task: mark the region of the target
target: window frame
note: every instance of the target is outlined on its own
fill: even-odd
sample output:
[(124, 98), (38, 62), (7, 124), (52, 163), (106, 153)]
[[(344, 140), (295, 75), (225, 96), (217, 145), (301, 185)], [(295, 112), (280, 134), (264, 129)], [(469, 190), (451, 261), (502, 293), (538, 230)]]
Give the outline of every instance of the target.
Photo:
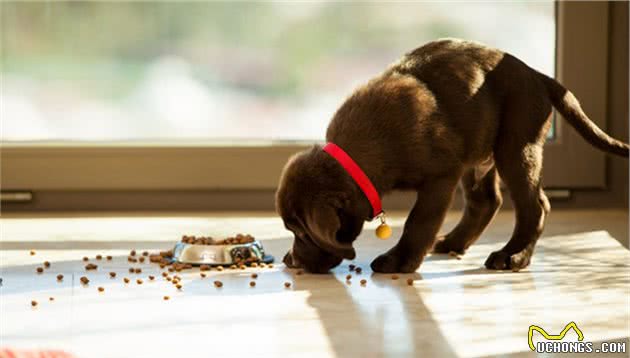
[[(112, 193), (151, 192), (158, 196), (176, 191), (187, 192), (259, 192), (272, 193), (276, 186), (283, 166), (292, 154), (312, 147), (313, 143), (272, 141), (255, 143), (185, 143), (181, 142), (161, 143), (136, 142), (132, 143), (1, 143), (0, 148), (0, 184), (3, 192), (20, 191), (32, 192), (36, 200), (38, 193), (56, 193), (45, 203), (34, 201), (26, 205), (42, 209), (63, 207), (63, 192), (75, 197), (81, 192), (93, 194), (84, 196), (87, 202)], [(608, 3), (592, 2), (583, 3), (557, 2), (556, 7), (556, 52), (557, 78), (575, 93), (585, 109), (601, 129), (606, 130), (606, 112), (608, 72)], [(563, 167), (544, 166), (545, 186), (551, 188), (602, 188), (606, 186), (604, 154), (591, 148), (572, 129), (568, 130), (559, 116), (556, 122), (556, 137), (546, 146), (546, 162), (563, 163)], [(570, 41), (569, 35), (590, 26), (597, 30), (583, 41)], [(119, 210), (146, 206), (140, 200), (121, 203)], [(180, 204), (184, 207), (198, 207), (200, 198), (190, 197)], [(589, 77), (575, 70), (581, 66), (591, 66)], [(248, 209), (247, 196), (239, 195), (239, 201)], [(587, 181), (576, 180), (585, 172)], [(402, 206), (408, 205), (409, 199), (401, 199)], [(581, 160), (569, 160), (577, 155)]]

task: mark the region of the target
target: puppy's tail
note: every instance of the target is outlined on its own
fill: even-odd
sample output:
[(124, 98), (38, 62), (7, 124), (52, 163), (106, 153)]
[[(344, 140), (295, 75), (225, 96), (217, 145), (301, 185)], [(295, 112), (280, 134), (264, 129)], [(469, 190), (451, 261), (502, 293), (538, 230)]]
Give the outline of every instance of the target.
[(555, 80), (543, 74), (539, 74), (548, 91), (549, 96), (554, 106), (563, 116), (572, 127), (588, 142), (595, 147), (603, 151), (625, 157), (629, 157), (629, 145), (619, 140), (612, 138), (604, 132), (593, 122), (588, 117), (583, 111), (578, 101), (572, 93)]

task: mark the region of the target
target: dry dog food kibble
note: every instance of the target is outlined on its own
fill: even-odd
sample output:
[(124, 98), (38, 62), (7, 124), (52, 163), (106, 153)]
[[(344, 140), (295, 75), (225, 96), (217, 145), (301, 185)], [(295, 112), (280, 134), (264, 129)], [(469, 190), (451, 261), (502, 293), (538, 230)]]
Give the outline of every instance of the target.
[(256, 286), (256, 282), (254, 281), (250, 281), (249, 286), (251, 287), (255, 287)]
[(200, 276), (203, 278), (207, 277), (206, 276), (206, 274), (202, 272), (201, 271)]
[(354, 264), (350, 264), (349, 266), (349, 270), (352, 271), (354, 271), (355, 267), (355, 265)]
[(367, 281), (366, 279), (362, 279), (360, 282), (361, 285), (364, 286), (366, 285)]
[(251, 277), (254, 279), (256, 279), (258, 276), (258, 274), (256, 273), (252, 273)]
[(237, 269), (237, 266), (235, 265), (230, 265), (229, 269), (233, 270)]
[(270, 269), (274, 267), (273, 264), (269, 263), (271, 264), (268, 264), (268, 268), (270, 268)]
[(109, 255), (105, 258), (109, 261), (110, 261), (114, 258), (110, 255)]
[(210, 270), (210, 266), (208, 265), (200, 265), (200, 271), (208, 271)]
[(362, 270), (362, 268), (360, 267), (356, 267), (355, 270), (354, 270), (356, 274), (361, 274)]
[(154, 276), (150, 275), (148, 276), (149, 280), (153, 280), (156, 278)]
[(89, 283), (89, 279), (86, 277), (84, 276), (80, 278), (81, 283), (85, 285), (87, 285)]
[(350, 275), (349, 273), (346, 277), (346, 280), (350, 280), (352, 277), (351, 273)]
[(98, 287), (98, 291), (101, 292), (105, 291), (104, 290), (104, 288), (102, 287)]
[(130, 279), (129, 278), (125, 278), (122, 280), (126, 283), (129, 283), (130, 281)]
[(36, 307), (38, 304), (38, 302), (34, 300), (31, 301), (31, 306), (34, 307)]
[(139, 260), (140, 263), (144, 263), (145, 259), (144, 257), (140, 257)]
[(166, 272), (162, 272), (162, 276), (165, 277), (169, 276), (168, 275), (168, 273)]
[(133, 271), (137, 274), (141, 273), (141, 269), (139, 268), (137, 268)]
[(138, 285), (140, 285), (144, 282), (140, 279), (137, 279), (136, 281)]
[(410, 279), (407, 279), (407, 284), (410, 286), (412, 286), (414, 282), (412, 278), (408, 278)]
[[(31, 256), (34, 256), (36, 254), (35, 251), (31, 250), (30, 253)], [(33, 302), (35, 302), (34, 300)]]
[(49, 301), (53, 301), (56, 299), (53, 297), (49, 297)]
[(165, 300), (165, 301), (170, 299), (170, 297), (169, 296), (165, 296), (164, 295), (163, 300)]
[(98, 260), (102, 260), (102, 255), (98, 254), (100, 255), (96, 255), (96, 259)]
[(169, 280), (169, 282), (172, 281), (172, 278), (167, 276), (166, 278), (168, 282)]
[(183, 289), (182, 288), (182, 285), (180, 284), (176, 284), (176, 288), (179, 290)]
[(399, 276), (395, 274), (391, 276), (391, 277), (392, 280), (396, 280), (400, 277)]
[(129, 273), (134, 273), (135, 272), (134, 268), (130, 267), (129, 269)]
[(130, 252), (130, 256), (135, 256), (136, 255), (136, 251), (135, 250), (131, 250)]
[(41, 267), (37, 267), (36, 270), (37, 273), (43, 273), (44, 269)]
[(90, 259), (87, 257), (83, 257), (83, 261), (86, 262)]
[(291, 283), (289, 282), (285, 282), (284, 285), (285, 288), (289, 288), (291, 287)]
[(50, 262), (46, 261), (44, 261), (44, 263), (43, 263), (45, 268), (50, 268), (51, 265)]
[(58, 281), (62, 281), (64, 276), (62, 274), (58, 274), (56, 277)]
[(224, 284), (220, 281), (214, 281), (214, 286), (218, 288), (222, 287), (223, 285)]
[(90, 270), (95, 270), (99, 267), (97, 265), (90, 263), (85, 266), (85, 269), (89, 271)]
[(217, 269), (219, 271), (223, 271), (224, 270), (223, 266), (218, 266)]
[(111, 278), (115, 278), (116, 276), (116, 272), (110, 272), (109, 274)]
[(146, 251), (145, 251), (141, 254), (144, 256), (149, 256), (149, 253)]
[(258, 266), (257, 262), (252, 262), (250, 266), (254, 268), (258, 267)]

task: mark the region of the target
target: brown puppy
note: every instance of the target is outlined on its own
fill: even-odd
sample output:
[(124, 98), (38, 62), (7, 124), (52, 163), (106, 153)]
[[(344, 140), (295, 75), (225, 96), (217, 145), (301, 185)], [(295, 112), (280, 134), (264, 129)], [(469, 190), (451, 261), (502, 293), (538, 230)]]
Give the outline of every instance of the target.
[[(336, 144), (348, 153), (369, 177), (381, 196), (395, 189), (410, 189), (417, 192), (417, 200), (406, 222), (400, 240), (392, 249), (376, 258), (371, 265), (375, 272), (413, 272), (419, 267), (426, 253), (433, 247), (436, 252), (463, 252), (477, 239), (494, 216), (502, 202), (498, 181), (500, 176), (510, 192), (516, 210), (516, 225), (511, 238), (503, 248), (490, 254), (484, 265), (490, 269), (520, 269), (528, 265), (550, 207), (541, 185), (542, 152), (553, 106), (592, 145), (604, 151), (628, 157), (628, 145), (608, 136), (589, 120), (572, 94), (554, 80), (534, 70), (509, 54), (471, 42), (447, 39), (429, 43), (409, 53), (379, 76), (354, 92), (337, 111), (327, 130), (326, 140)], [(312, 272), (325, 272), (345, 259), (355, 258), (352, 243), (360, 232), (364, 221), (371, 218), (372, 208), (363, 193), (339, 163), (318, 146), (291, 158), (283, 171), (276, 197), (276, 207), (287, 228), (295, 234), (294, 244), (283, 260), (289, 267), (303, 267)], [(467, 205), (460, 223), (446, 237), (435, 239), (451, 202), (456, 186), (461, 181)]]

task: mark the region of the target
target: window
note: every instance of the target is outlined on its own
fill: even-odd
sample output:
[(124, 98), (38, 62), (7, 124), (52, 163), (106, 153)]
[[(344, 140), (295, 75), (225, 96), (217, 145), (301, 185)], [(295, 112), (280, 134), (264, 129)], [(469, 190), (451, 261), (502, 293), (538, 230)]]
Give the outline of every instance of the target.
[(315, 2), (301, 3), (269, 2), (2, 2), (2, 140), (6, 142), (44, 141), (61, 143), (71, 141), (161, 142), (165, 141), (224, 142), (236, 145), (259, 140), (292, 141), (311, 141), (323, 139), (326, 127), (335, 110), (352, 89), (380, 72), (404, 53), (424, 43), (440, 37), (457, 37), (476, 40), (508, 51), (535, 68), (553, 76), (555, 63), (555, 2), (434, 2), (378, 3)]

